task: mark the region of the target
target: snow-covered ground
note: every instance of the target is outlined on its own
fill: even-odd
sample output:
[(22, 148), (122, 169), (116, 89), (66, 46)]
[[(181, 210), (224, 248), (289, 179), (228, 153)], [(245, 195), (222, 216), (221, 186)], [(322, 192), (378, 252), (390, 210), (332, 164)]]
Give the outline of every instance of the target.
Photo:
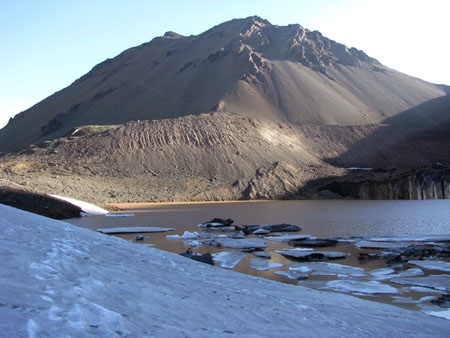
[(201, 263), (177, 255), (84, 229), (5, 206), (0, 204), (0, 255), (1, 259), (0, 280), (0, 337), (232, 337), (450, 337), (450, 321), (415, 311), (410, 311), (388, 305), (362, 300), (349, 295), (326, 292), (276, 282), (242, 274)]

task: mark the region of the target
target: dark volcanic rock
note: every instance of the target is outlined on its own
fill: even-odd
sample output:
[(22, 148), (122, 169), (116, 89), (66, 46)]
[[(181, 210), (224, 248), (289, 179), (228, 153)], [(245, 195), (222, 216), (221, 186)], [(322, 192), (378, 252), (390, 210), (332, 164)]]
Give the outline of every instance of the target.
[(295, 225), (290, 224), (286, 224), (282, 223), (284, 224), (275, 224), (253, 225), (246, 225), (241, 228), (242, 231), (246, 234), (251, 234), (260, 229), (265, 230), (269, 232), (294, 232), (301, 231), (301, 228)]
[(280, 250), (274, 251), (286, 257), (302, 261), (314, 261), (321, 260), (336, 259), (340, 259), (344, 258), (348, 255), (342, 252), (320, 251), (309, 250), (287, 249), (283, 249), (285, 250)]
[(214, 265), (214, 263), (212, 255), (210, 253), (200, 254), (194, 252), (190, 249), (188, 249), (185, 253), (179, 254), (181, 255), (188, 258), (195, 260), (199, 262), (205, 263), (210, 265)]
[(318, 191), (328, 191), (339, 195), (343, 197), (349, 197), (359, 199), (404, 199), (408, 200), (437, 199), (450, 199), (450, 167), (441, 164), (430, 167), (421, 167), (414, 169), (402, 170), (398, 169), (386, 170), (352, 170), (345, 176), (338, 178), (332, 182), (320, 187)]
[(37, 214), (55, 219), (65, 219), (77, 217), (80, 217), (81, 209), (74, 205), (64, 201), (59, 200), (47, 195), (33, 192), (20, 188), (16, 188), (5, 186), (0, 186), (0, 203)]
[(329, 239), (302, 239), (300, 240), (294, 240), (288, 241), (289, 245), (296, 246), (319, 247), (327, 247), (336, 245), (338, 242), (337, 240)]

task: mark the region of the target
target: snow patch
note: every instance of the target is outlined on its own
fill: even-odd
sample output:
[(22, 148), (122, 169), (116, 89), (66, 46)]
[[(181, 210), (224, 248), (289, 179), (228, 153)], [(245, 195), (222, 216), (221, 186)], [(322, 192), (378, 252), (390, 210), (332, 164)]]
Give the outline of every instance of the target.
[(93, 204), (75, 199), (72, 198), (55, 195), (50, 195), (53, 197), (57, 199), (65, 201), (79, 207), (83, 211), (82, 215), (84, 216), (103, 215), (108, 214), (108, 211)]

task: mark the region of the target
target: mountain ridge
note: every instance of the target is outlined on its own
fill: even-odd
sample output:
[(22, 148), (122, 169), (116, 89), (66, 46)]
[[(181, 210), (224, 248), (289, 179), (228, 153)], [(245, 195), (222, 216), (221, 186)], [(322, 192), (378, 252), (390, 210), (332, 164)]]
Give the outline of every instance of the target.
[[(12, 182), (39, 192), (57, 194), (94, 202), (144, 202), (261, 199), (361, 197), (374, 196), (378, 198), (436, 196), (449, 196), (446, 164), (450, 163), (450, 87), (432, 84), (388, 68), (363, 52), (326, 38), (319, 31), (310, 31), (299, 25), (276, 26), (257, 16), (222, 23), (198, 35), (184, 36), (170, 31), (139, 46), (133, 47), (97, 65), (69, 86), (14, 117), (0, 133), (0, 179), (4, 182)], [(353, 171), (345, 168), (382, 168), (382, 174)], [(423, 192), (421, 176), (438, 180)], [(442, 193), (430, 193), (437, 186), (442, 186)], [(437, 163), (444, 164), (437, 170), (428, 168)]]
[(136, 120), (171, 118), (217, 110), (232, 112), (247, 116), (297, 124), (341, 124), (345, 125), (379, 123), (382, 119), (399, 113), (416, 105), (445, 94), (442, 88), (391, 70), (355, 48), (350, 48), (322, 36), (320, 32), (307, 30), (299, 25), (276, 26), (256, 16), (243, 19), (235, 19), (216, 26), (196, 36), (182, 36), (175, 33), (153, 39), (149, 42), (126, 50), (115, 57), (104, 61), (70, 85), (15, 117), (0, 132), (0, 150), (9, 151), (62, 136), (74, 127), (86, 124), (113, 124)]

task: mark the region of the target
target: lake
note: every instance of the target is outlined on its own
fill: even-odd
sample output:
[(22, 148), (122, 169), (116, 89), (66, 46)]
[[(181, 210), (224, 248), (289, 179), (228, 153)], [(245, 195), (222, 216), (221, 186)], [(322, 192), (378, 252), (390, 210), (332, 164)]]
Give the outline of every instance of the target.
[[(136, 226), (155, 227), (168, 227), (176, 229), (170, 232), (145, 234), (150, 237), (144, 241), (135, 241), (143, 245), (150, 245), (160, 249), (176, 253), (184, 253), (192, 244), (187, 240), (166, 239), (166, 235), (182, 235), (184, 231), (197, 232), (206, 231), (196, 225), (214, 218), (230, 218), (234, 220), (234, 225), (246, 225), (288, 223), (298, 225), (303, 230), (299, 233), (324, 238), (375, 237), (397, 235), (450, 235), (450, 200), (393, 201), (341, 200), (309, 200), (307, 201), (267, 201), (245, 202), (159, 204), (122, 204), (118, 205), (123, 211), (114, 214), (131, 213), (133, 217), (115, 217), (95, 216), (66, 220), (70, 223), (90, 229)], [(348, 279), (355, 281), (380, 283), (370, 278), (370, 272), (387, 267), (385, 260), (358, 260), (359, 252), (375, 252), (369, 249), (364, 250), (357, 247), (351, 241), (338, 244), (338, 246), (322, 249), (326, 251), (337, 251), (346, 253), (348, 257), (331, 262), (363, 269), (366, 274), (363, 278), (348, 275), (344, 272), (334, 274), (329, 271), (313, 271), (306, 281), (290, 279), (275, 272), (287, 272), (298, 263), (274, 252), (289, 247), (288, 243), (267, 241), (266, 251), (272, 257), (266, 262), (284, 264), (277, 269), (258, 270), (249, 266), (255, 256), (249, 252), (232, 270), (285, 283), (302, 285), (319, 289), (326, 287), (326, 282)], [(393, 294), (371, 294), (365, 295), (360, 292), (353, 292), (361, 297), (391, 303), (398, 303), (404, 307), (418, 309), (417, 304), (427, 297), (437, 296), (434, 290), (417, 291), (383, 280), (382, 286), (390, 286), (400, 291)], [(192, 248), (197, 253), (239, 252), (240, 250), (207, 245)], [(134, 242), (136, 234), (119, 234), (118, 236)], [(412, 268), (408, 266), (396, 266), (396, 273)], [(424, 276), (436, 272), (425, 271)]]
[(392, 235), (450, 234), (450, 200), (390, 201), (344, 200), (307, 201), (273, 201), (177, 204), (121, 204), (120, 206), (124, 211), (134, 213), (135, 217), (106, 218), (102, 216), (86, 217), (69, 220), (73, 224), (92, 229), (121, 226), (140, 226), (173, 227), (180, 230), (189, 229), (195, 229), (197, 224), (215, 217), (233, 219), (236, 225), (244, 225), (275, 223), (290, 223), (300, 226), (303, 232), (319, 237), (381, 236)]

